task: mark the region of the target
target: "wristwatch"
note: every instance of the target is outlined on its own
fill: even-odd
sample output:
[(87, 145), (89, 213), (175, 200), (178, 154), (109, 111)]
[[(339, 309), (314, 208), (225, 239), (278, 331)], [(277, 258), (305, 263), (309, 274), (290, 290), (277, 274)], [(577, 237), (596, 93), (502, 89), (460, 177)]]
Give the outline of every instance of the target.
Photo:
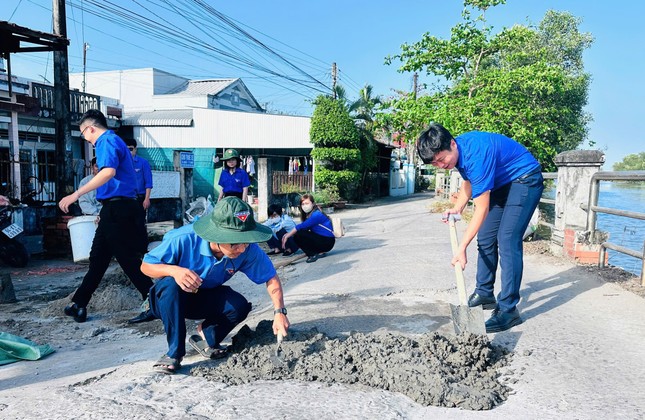
[(278, 309), (274, 309), (274, 315), (281, 313), (285, 315), (287, 315), (287, 309), (285, 308), (280, 308)]

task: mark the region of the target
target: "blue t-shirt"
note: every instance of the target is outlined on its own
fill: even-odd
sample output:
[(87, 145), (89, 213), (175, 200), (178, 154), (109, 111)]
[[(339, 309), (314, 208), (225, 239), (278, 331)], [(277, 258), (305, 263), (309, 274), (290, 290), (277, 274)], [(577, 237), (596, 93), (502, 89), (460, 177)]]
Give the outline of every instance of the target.
[(133, 161), (131, 154), (124, 141), (111, 130), (107, 130), (99, 137), (95, 143), (95, 151), (99, 170), (108, 167), (116, 170), (116, 175), (106, 183), (98, 188), (96, 197), (98, 201), (114, 197), (124, 197), (135, 198), (136, 194), (135, 190), (136, 186), (136, 174), (134, 170)]
[(136, 191), (137, 195), (145, 195), (147, 188), (153, 189), (152, 175), (150, 166), (147, 160), (136, 155), (135, 155), (133, 159), (134, 168), (137, 175), (136, 180), (137, 178)]
[(524, 146), (510, 138), (500, 134), (485, 132), (472, 131), (463, 134), (455, 138), (459, 153), (459, 157), (456, 167), (463, 178), (472, 184), (472, 198), (476, 198), (488, 190), (493, 191), (513, 181), (521, 176), (540, 169), (540, 164)]
[(277, 237), (276, 233), (282, 229), (284, 229), (287, 233), (295, 228), (295, 223), (291, 217), (285, 214), (284, 214), (278, 218), (276, 222), (273, 222), (272, 219), (269, 219), (262, 224), (272, 229), (273, 235), (276, 239)]
[(222, 170), (218, 184), (222, 187), (224, 193), (242, 193), (244, 187), (250, 186), (250, 181), (246, 172), (240, 168), (236, 168), (234, 174), (231, 174), (226, 168)]
[(191, 224), (172, 230), (165, 234), (162, 243), (147, 253), (143, 258), (143, 262), (153, 264), (164, 264), (175, 265), (193, 270), (203, 281), (201, 288), (215, 288), (225, 283), (238, 271), (242, 272), (252, 281), (257, 284), (265, 283), (277, 274), (269, 258), (257, 244), (250, 244), (247, 248), (239, 257), (232, 259), (225, 256), (218, 260), (212, 253), (209, 242), (201, 238), (194, 232), (193, 225)]
[(310, 229), (312, 232), (322, 236), (330, 237), (334, 237), (333, 231), (333, 227), (330, 219), (318, 209), (315, 209), (307, 219), (303, 222), (295, 226), (297, 230), (305, 230)]

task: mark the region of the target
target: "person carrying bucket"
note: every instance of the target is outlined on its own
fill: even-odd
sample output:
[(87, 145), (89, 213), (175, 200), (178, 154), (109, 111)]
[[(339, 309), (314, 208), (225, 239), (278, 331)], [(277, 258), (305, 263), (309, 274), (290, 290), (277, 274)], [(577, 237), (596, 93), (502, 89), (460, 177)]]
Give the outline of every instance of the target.
[(70, 206), (86, 193), (96, 190), (96, 197), (102, 204), (98, 224), (90, 253), (89, 268), (80, 285), (72, 298), (72, 302), (64, 309), (64, 313), (80, 323), (85, 322), (87, 318), (87, 306), (93, 294), (98, 287), (113, 257), (115, 257), (124, 272), (140, 293), (145, 304), (152, 283), (151, 279), (141, 272), (141, 244), (143, 240), (139, 205), (136, 199), (136, 189), (135, 173), (131, 156), (123, 140), (107, 127), (107, 120), (103, 113), (93, 108), (84, 113), (79, 123), (81, 137), (93, 145), (95, 149), (99, 171), (94, 178), (71, 194), (62, 198), (59, 203), (59, 208), (66, 214), (69, 210)]

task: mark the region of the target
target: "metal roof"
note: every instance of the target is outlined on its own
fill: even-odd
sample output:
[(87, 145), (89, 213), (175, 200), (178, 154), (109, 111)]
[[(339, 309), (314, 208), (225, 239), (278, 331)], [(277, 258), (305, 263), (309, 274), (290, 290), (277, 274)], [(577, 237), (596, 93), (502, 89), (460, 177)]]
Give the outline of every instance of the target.
[(132, 126), (192, 126), (193, 122), (193, 109), (182, 109), (180, 110), (158, 110), (150, 112), (139, 113), (127, 115), (122, 121), (123, 125)]
[(221, 92), (236, 81), (237, 79), (209, 79), (207, 80), (191, 80), (166, 93), (167, 94), (194, 95), (216, 95)]

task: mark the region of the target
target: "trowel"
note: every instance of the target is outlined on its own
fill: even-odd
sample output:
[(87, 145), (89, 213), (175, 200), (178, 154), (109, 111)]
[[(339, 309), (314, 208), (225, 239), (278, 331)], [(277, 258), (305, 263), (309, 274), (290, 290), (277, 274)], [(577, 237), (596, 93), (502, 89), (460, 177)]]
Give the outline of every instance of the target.
[[(466, 295), (465, 281), (461, 265), (460, 263), (454, 265), (458, 293), (459, 305), (450, 304), (453, 323), (456, 335), (465, 332), (480, 335), (485, 335), (486, 333), (483, 310), (481, 306), (473, 307), (469, 307)], [(452, 251), (454, 256), (458, 251), (458, 241), (456, 227), (456, 221), (460, 220), (460, 216), (455, 214), (448, 215), (448, 222), (450, 231)]]
[(285, 367), (287, 364), (284, 359), (282, 353), (281, 349), (281, 345), (283, 338), (282, 334), (279, 331), (277, 334), (277, 346), (274, 354), (273, 351), (270, 357), (270, 360), (274, 366), (279, 367)]

